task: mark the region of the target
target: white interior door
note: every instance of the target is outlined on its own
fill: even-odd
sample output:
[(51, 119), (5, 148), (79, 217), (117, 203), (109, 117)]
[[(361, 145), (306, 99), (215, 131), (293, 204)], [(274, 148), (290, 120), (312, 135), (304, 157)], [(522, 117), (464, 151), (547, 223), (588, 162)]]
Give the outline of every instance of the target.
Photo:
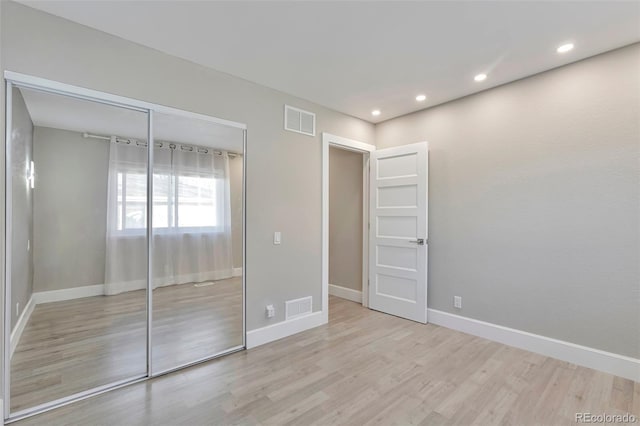
[(370, 182), (370, 233), (369, 308), (423, 323), (427, 323), (427, 256), (428, 228), (427, 224), (428, 196), (428, 151), (426, 142), (422, 142), (403, 146), (378, 150), (371, 153)]

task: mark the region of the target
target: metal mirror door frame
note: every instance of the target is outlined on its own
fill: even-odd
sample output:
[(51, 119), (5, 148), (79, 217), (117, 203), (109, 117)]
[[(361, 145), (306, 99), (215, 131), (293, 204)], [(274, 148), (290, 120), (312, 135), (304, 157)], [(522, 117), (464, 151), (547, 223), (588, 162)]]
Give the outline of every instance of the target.
[[(5, 214), (4, 227), (4, 274), (2, 281), (4, 300), (2, 305), (4, 322), (2, 345), (4, 382), (3, 391), (4, 417), (6, 424), (116, 389), (204, 362), (235, 352), (246, 349), (246, 182), (247, 128), (245, 124), (128, 98), (5, 70), (5, 128), (4, 165), (5, 170), (4, 207)], [(20, 411), (11, 414), (10, 405), (11, 394), (10, 389), (11, 380), (10, 345), (11, 323), (11, 289), (8, 284), (11, 280), (11, 242), (12, 174), (10, 165), (11, 157), (12, 113), (12, 91), (14, 87), (28, 89), (85, 100), (146, 113), (148, 138), (147, 149), (147, 225), (146, 240), (147, 246), (146, 309), (147, 313), (146, 354), (146, 374), (136, 376), (83, 391)], [(152, 287), (153, 237), (152, 219), (153, 215), (153, 136), (153, 122), (154, 112), (203, 120), (240, 129), (243, 133), (242, 208), (242, 256), (243, 260), (242, 289), (242, 345), (231, 348), (168, 370), (153, 373), (152, 364), (153, 291)]]

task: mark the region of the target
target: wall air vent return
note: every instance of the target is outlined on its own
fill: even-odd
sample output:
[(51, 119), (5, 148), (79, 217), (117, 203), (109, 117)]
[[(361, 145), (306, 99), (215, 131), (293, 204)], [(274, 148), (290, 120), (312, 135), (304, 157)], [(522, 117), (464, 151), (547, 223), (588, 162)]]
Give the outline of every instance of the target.
[(284, 129), (291, 131), (311, 136), (315, 136), (315, 114), (307, 111), (305, 111), (285, 104), (284, 115)]
[(309, 297), (299, 298), (301, 299), (290, 300), (285, 302), (285, 320), (287, 320), (302, 316), (307, 315), (312, 313), (312, 298), (310, 295)]

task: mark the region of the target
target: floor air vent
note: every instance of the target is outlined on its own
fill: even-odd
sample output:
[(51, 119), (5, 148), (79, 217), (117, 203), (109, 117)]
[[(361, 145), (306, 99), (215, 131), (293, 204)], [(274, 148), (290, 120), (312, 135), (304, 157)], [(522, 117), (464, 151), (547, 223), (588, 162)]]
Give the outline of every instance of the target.
[(285, 302), (285, 320), (291, 319), (313, 313), (312, 312), (312, 298), (310, 295), (309, 297), (299, 298), (301, 299), (290, 300)]
[(315, 136), (315, 114), (310, 112), (286, 105), (285, 104), (284, 117), (284, 128), (287, 130), (311, 136)]

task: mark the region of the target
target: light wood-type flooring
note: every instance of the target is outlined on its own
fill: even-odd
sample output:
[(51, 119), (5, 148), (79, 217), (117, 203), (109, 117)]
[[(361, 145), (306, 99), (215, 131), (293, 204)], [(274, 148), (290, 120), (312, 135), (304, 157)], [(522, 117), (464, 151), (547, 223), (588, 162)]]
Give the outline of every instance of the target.
[(329, 324), (265, 345), (79, 402), (42, 415), (21, 421), (19, 425), (220, 425), (243, 424), (284, 425), (495, 425), (573, 425), (576, 412), (620, 414), (630, 412), (640, 416), (640, 384), (620, 378), (433, 325), (423, 325), (363, 308), (355, 303), (331, 297)]
[[(141, 290), (110, 296), (98, 296), (37, 305), (32, 313), (11, 361), (11, 407), (13, 412), (18, 411), (93, 388), (137, 376), (144, 376), (147, 368), (146, 347), (147, 326), (146, 317), (146, 291)], [(192, 362), (242, 344), (242, 279), (237, 277), (197, 287), (190, 283), (157, 288), (153, 292), (153, 322), (152, 333), (153, 355), (153, 371), (159, 372)]]

